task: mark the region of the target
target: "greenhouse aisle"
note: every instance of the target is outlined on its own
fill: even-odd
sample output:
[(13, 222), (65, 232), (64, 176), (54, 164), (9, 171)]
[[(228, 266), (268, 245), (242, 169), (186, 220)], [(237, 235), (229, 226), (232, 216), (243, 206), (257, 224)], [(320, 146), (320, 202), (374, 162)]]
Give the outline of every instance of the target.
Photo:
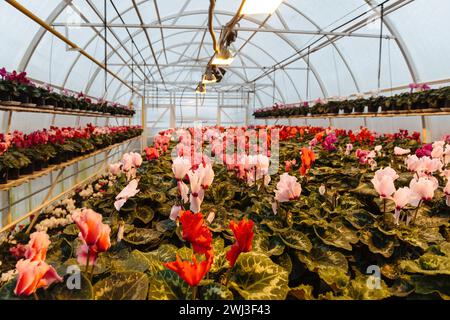
[(339, 312), (340, 304), (330, 308), (300, 300), (383, 300), (381, 306), (408, 301), (450, 300), (450, 42), (444, 40), (450, 27), (450, 2), (435, 0), (292, 0), (140, 0), (4, 1), (0, 2), (2, 44), (0, 54), (0, 301), (33, 300), (38, 303), (44, 300), (142, 300), (171, 317), (280, 318), (283, 311), (310, 308)]

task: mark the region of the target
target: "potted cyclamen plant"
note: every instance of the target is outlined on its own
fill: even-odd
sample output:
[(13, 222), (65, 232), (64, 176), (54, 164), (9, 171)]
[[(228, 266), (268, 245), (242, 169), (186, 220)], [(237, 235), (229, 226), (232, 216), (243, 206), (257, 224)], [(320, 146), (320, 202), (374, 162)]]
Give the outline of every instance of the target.
[[(18, 167), (20, 175), (32, 174), (34, 170), (33, 162), (34, 152), (30, 149), (31, 145), (31, 142), (23, 132), (15, 130), (12, 135), (12, 142), (15, 148), (18, 153), (14, 155), (20, 160), (22, 154), (28, 161), (24, 160), (23, 164)], [(13, 172), (12, 177), (16, 176)], [(8, 175), (11, 177), (11, 174)]]
[(18, 73), (14, 71), (10, 73), (5, 70), (3, 67), (0, 71), (0, 75), (2, 79), (0, 83), (0, 87), (1, 99), (3, 102), (3, 104), (10, 105), (19, 105), (22, 103), (29, 103), (29, 86), (31, 83), (27, 77), (25, 72)]
[(450, 87), (445, 87), (436, 90), (435, 91), (429, 94), (433, 97), (435, 107), (445, 112), (450, 112)]
[(302, 116), (307, 116), (309, 112), (309, 103), (307, 102), (303, 102), (298, 109), (298, 114)]
[(377, 113), (379, 108), (382, 104), (384, 100), (385, 99), (381, 96), (373, 96), (368, 99), (367, 98), (368, 112), (371, 113)]
[(339, 109), (343, 111), (344, 114), (351, 114), (353, 111), (353, 105), (351, 101), (347, 100), (344, 100), (340, 102), (340, 104)]
[(20, 176), (20, 170), (30, 165), (31, 161), (27, 156), (18, 150), (14, 147), (8, 150), (2, 157), (2, 165), (8, 169), (8, 180), (17, 180)]
[(353, 102), (354, 110), (354, 114), (362, 114), (364, 111), (366, 104), (366, 100), (363, 98), (358, 98), (352, 101)]
[(9, 159), (4, 156), (7, 152), (11, 145), (11, 136), (9, 135), (0, 134), (0, 184), (4, 184), (7, 183), (8, 179), (8, 170), (9, 168), (7, 164), (8, 164), (7, 160)]

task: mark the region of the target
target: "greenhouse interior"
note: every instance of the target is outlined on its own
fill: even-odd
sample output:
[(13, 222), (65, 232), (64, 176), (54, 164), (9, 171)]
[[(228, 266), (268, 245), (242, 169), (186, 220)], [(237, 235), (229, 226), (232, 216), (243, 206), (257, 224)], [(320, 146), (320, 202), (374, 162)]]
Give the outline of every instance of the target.
[[(249, 308), (245, 301), (264, 300), (450, 300), (450, 50), (450, 0), (140, 0), (6, 0), (0, 2), (0, 126), (0, 300), (187, 300), (233, 300)], [(243, 314), (268, 314), (270, 306), (239, 310)]]

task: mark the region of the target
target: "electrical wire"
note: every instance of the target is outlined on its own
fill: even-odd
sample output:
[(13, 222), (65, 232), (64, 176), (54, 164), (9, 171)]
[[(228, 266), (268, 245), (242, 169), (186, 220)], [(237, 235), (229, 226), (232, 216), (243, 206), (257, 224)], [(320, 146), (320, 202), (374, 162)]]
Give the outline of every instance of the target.
[[(134, 39), (130, 32), (128, 27), (125, 28), (125, 29), (129, 37), (136, 49), (144, 65), (144, 68), (146, 68), (148, 73), (149, 73), (153, 80), (156, 81), (151, 72), (151, 71), (146, 63), (146, 60), (142, 54), (140, 50), (134, 41)], [(126, 24), (120, 13), (114, 3), (113, 0), (109, 0), (112, 5), (118, 17), (124, 25), (125, 24)], [(149, 80), (147, 75), (144, 72), (144, 77), (145, 77)], [(134, 58), (132, 55), (131, 59), (133, 60)]]
[[(306, 47), (304, 47), (298, 50), (293, 54), (286, 58), (278, 62), (274, 66), (275, 68), (279, 66), (284, 67), (302, 58), (303, 56), (299, 55), (313, 45), (319, 42), (325, 38), (327, 38), (327, 35), (323, 35), (313, 42)], [(370, 9), (360, 14), (335, 28), (330, 31), (333, 32), (360, 18), (371, 12), (376, 8), (380, 7), (391, 0), (386, 0), (376, 6), (372, 9)], [(273, 67), (259, 76), (248, 82), (254, 82), (272, 73), (273, 71)], [(319, 49), (313, 49), (310, 53), (317, 51)], [(298, 54), (300, 57), (295, 58)], [(290, 60), (294, 58), (294, 60)]]

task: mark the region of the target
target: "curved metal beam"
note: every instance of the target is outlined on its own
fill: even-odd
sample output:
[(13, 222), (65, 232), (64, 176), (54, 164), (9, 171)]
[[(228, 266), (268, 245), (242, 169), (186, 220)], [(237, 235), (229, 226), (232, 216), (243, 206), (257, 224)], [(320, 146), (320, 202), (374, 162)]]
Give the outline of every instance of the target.
[[(39, 45), (40, 42), (44, 36), (47, 30), (40, 26), (37, 32), (31, 41), (21, 60), (17, 70), (23, 71), (27, 68), (32, 56)], [(52, 25), (53, 23), (65, 9), (69, 4), (65, 1), (61, 1), (49, 15), (46, 20), (46, 24)]]
[[(254, 46), (265, 54), (275, 62), (276, 61), (266, 50), (259, 46), (253, 43), (248, 43), (253, 46)], [(263, 67), (253, 59), (246, 54), (240, 54), (252, 62), (263, 70)], [(89, 83), (90, 87), (92, 85), (99, 72), (101, 71), (100, 69), (96, 70), (97, 74), (93, 74)], [(194, 32), (192, 30), (188, 30), (169, 35), (166, 38), (173, 36), (190, 32)], [(290, 80), (293, 87), (296, 88), (295, 84), (293, 80), (287, 72), (285, 71), (286, 74)], [(277, 86), (277, 90), (280, 94), (283, 100), (285, 100), (284, 96), (281, 91)], [(171, 49), (181, 46), (179, 44), (173, 46), (167, 47)], [(124, 69), (124, 65), (116, 72), (120, 73)], [(192, 41), (187, 43), (188, 42), (182, 44), (186, 46), (193, 43)], [(128, 79), (132, 73), (130, 73), (124, 77)], [(111, 79), (108, 88), (113, 83), (113, 79)], [(161, 50), (155, 52), (158, 54), (162, 52)], [(155, 42), (156, 44), (162, 40), (159, 40)], [(146, 46), (141, 49), (146, 50)], [(119, 85), (119, 89), (121, 89), (122, 85)], [(199, 42), (195, 44), (201, 44)], [(193, 56), (192, 59), (196, 59)], [(86, 90), (87, 93), (90, 90)], [(181, 55), (178, 52), (177, 54)], [(139, 32), (141, 31), (136, 31)]]
[[(204, 15), (208, 12), (204, 10), (197, 10), (199, 11), (184, 12), (180, 14), (165, 17), (160, 19), (162, 22), (178, 18), (181, 16)], [(321, 79), (319, 74), (313, 65), (310, 64), (311, 71), (316, 79), (317, 83), (318, 83), (323, 95), (328, 97), (328, 93), (324, 83)], [(277, 38), (278, 37), (288, 44), (292, 49), (297, 51), (299, 50), (293, 42), (284, 35), (280, 34), (276, 34)], [(250, 22), (258, 25), (260, 22), (259, 20), (248, 17), (244, 17), (244, 19)], [(229, 16), (233, 16), (234, 14), (224, 11), (218, 11), (217, 14)], [(132, 39), (128, 37), (121, 41), (123, 45)], [(144, 31), (138, 30), (131, 36), (134, 37), (138, 35)], [(94, 80), (89, 82), (89, 83), (85, 91), (88, 92)], [(98, 75), (98, 67), (94, 73), (95, 77)], [(114, 54), (111, 52), (109, 56), (110, 57)], [(145, 0), (142, 2), (151, 1), (149, 0)], [(123, 11), (126, 12), (127, 10)], [(269, 25), (266, 26), (270, 27)], [(307, 60), (303, 59), (305, 61)]]
[[(384, 24), (391, 34), (395, 36), (395, 40), (406, 63), (411, 76), (414, 83), (420, 82), (420, 79), (418, 71), (414, 61), (403, 39), (389, 17), (384, 17)], [(377, 5), (372, 2), (372, 0), (364, 0), (365, 3), (370, 6), (370, 7), (375, 13), (379, 14), (376, 9)]]
[[(195, 59), (194, 57), (190, 57), (188, 56), (184, 53), (181, 54), (175, 51), (172, 50), (175, 48), (182, 47), (191, 44), (199, 44), (202, 42), (184, 42), (186, 43), (181, 43), (167, 47), (165, 49), (179, 55), (183, 58), (185, 57), (188, 59)], [(245, 76), (241, 73), (231, 69), (227, 70), (236, 75), (243, 80), (246, 81), (246, 80)], [(262, 66), (260, 65), (255, 61), (253, 59), (242, 53), (238, 53), (248, 59), (257, 66), (261, 67), (262, 70)], [(282, 92), (278, 86), (276, 86), (276, 88), (283, 100), (285, 100), (284, 96)], [(119, 87), (116, 92), (115, 95), (121, 90), (122, 86), (120, 84)], [(131, 73), (130, 73), (123, 78), (128, 79), (131, 75)], [(162, 50), (156, 51), (156, 53), (160, 53), (164, 49), (160, 49)], [(204, 44), (212, 45), (212, 43), (206, 43)], [(179, 71), (173, 71), (176, 72), (181, 72)], [(123, 68), (122, 66), (121, 69)]]
[[(357, 91), (357, 92), (361, 92), (361, 90), (355, 74), (351, 68), (347, 60), (339, 48), (336, 43), (333, 42), (332, 45), (333, 46), (343, 62), (349, 73), (352, 79), (354, 84)], [(322, 30), (321, 29), (318, 23), (317, 23), (311, 18), (303, 13), (291, 4), (285, 2), (284, 4), (289, 8), (306, 19), (309, 22), (318, 30)], [(329, 39), (331, 39), (331, 36), (325, 36)]]

